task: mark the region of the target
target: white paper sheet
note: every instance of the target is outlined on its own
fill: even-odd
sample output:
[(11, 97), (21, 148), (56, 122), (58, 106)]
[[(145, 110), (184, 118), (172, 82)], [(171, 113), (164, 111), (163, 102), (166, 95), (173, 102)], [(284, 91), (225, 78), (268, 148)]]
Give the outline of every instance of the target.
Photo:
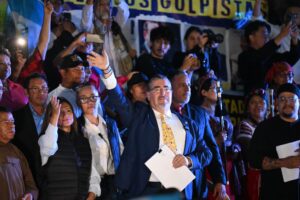
[[(300, 140), (298, 140), (293, 142), (277, 146), (276, 149), (277, 153), (279, 158), (286, 158), (286, 157), (299, 155), (299, 152), (294, 152), (298, 149), (299, 149)], [(298, 179), (299, 177), (299, 168), (290, 169), (286, 168), (281, 168), (282, 173), (284, 182), (286, 182)]]
[(150, 170), (158, 179), (162, 184), (165, 188), (176, 188), (180, 191), (182, 191), (195, 177), (193, 173), (185, 166), (175, 169), (173, 166), (172, 162), (175, 155), (167, 145), (164, 145), (160, 150), (160, 151), (154, 154), (149, 160), (145, 162), (145, 164)]

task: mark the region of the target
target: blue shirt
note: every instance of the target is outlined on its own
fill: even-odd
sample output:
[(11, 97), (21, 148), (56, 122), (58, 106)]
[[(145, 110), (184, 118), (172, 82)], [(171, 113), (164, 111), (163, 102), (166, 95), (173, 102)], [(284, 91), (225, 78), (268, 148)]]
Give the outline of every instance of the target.
[(29, 107), (32, 113), (33, 118), (35, 123), (35, 125), (38, 135), (40, 134), (41, 130), (45, 115), (45, 111), (42, 115), (40, 115), (34, 110), (32, 105), (29, 102)]

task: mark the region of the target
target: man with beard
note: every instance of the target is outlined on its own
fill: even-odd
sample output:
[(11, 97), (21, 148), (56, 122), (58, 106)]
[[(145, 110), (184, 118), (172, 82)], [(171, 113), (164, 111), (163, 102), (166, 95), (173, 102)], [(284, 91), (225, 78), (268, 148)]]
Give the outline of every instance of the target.
[(46, 107), (46, 103), (48, 94), (48, 86), (47, 81), (45, 76), (37, 73), (34, 73), (25, 79), (24, 83), (24, 87), (29, 100), (28, 104), (22, 108), (13, 113), (15, 121), (16, 129), (16, 133), (14, 138), (12, 142), (23, 152), (25, 156), (29, 163), (30, 168), (32, 172), (36, 182), (37, 182), (38, 170), (41, 165), (40, 156), (40, 152), (38, 142), (39, 135), (41, 131), (42, 124), (44, 120)]
[[(190, 99), (191, 93), (191, 87), (190, 80), (188, 74), (182, 71), (178, 71), (178, 72), (174, 74), (171, 81), (173, 90), (172, 103), (172, 109), (178, 111), (182, 115), (194, 120), (198, 125), (204, 140), (211, 151), (213, 156), (212, 161), (208, 166), (208, 170), (212, 178), (212, 182), (214, 183), (214, 188), (213, 195), (219, 200), (225, 199), (226, 195), (226, 187), (225, 189), (226, 181), (226, 177), (224, 172), (221, 158), (218, 147), (211, 129), (209, 124), (208, 117), (204, 109), (196, 106), (192, 104), (188, 103)], [(203, 170), (196, 170), (195, 172), (203, 175), (198, 177), (202, 177), (202, 180), (198, 180), (194, 181), (195, 188), (199, 188), (198, 191), (202, 199), (207, 197), (207, 187), (206, 181), (207, 177), (203, 174)], [(203, 183), (200, 184), (202, 188), (199, 187), (199, 183)]]
[(291, 169), (300, 167), (300, 155), (285, 157), (287, 158), (279, 158), (276, 149), (277, 146), (296, 141), (300, 139), (299, 131), (300, 129), (300, 122), (298, 116), (300, 91), (298, 87), (292, 84), (288, 83), (280, 86), (277, 93), (277, 103), (279, 115), (263, 122), (259, 124), (255, 131), (250, 144), (249, 153), (249, 162), (252, 167), (261, 169), (261, 180), (260, 199), (264, 200), (275, 199), (299, 199), (300, 190), (299, 185), (299, 180), (295, 180), (284, 182), (282, 175), (281, 168), (285, 167)]
[(25, 93), (24, 89), (21, 85), (10, 80), (9, 79), (9, 78), (11, 74), (11, 56), (10, 52), (6, 49), (4, 48), (0, 48), (0, 78), (3, 84), (3, 93), (2, 98), (0, 102), (0, 106), (6, 107), (9, 111), (14, 111), (24, 106), (28, 103), (28, 99)]

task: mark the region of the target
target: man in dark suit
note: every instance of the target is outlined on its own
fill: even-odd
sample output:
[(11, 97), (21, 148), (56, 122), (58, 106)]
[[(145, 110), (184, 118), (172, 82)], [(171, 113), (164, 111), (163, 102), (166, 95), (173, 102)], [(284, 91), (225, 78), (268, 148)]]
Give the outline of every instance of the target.
[(46, 102), (48, 94), (48, 89), (47, 80), (45, 76), (40, 74), (34, 73), (27, 77), (24, 82), (24, 87), (27, 95), (29, 99), (29, 103), (22, 108), (14, 112), (13, 114), (15, 121), (16, 129), (16, 133), (14, 138), (12, 142), (22, 151), (28, 161), (31, 170), (34, 178), (38, 185), (37, 174), (38, 169), (41, 165), (39, 149), (38, 140), (42, 125), (45, 115)]
[[(201, 108), (189, 103), (190, 97), (191, 95), (190, 80), (187, 74), (183, 71), (179, 71), (173, 75), (171, 81), (173, 92), (172, 105), (172, 109), (175, 110), (182, 115), (194, 120), (199, 127), (200, 130), (203, 131), (204, 140), (207, 145), (212, 153), (213, 157), (211, 162), (208, 167), (208, 170), (210, 174), (214, 185), (213, 192), (214, 196), (218, 199), (224, 199), (226, 195), (226, 187), (225, 189), (226, 182), (226, 178), (222, 163), (222, 162), (218, 147), (211, 129), (209, 123), (206, 112)], [(201, 185), (202, 188), (199, 193), (204, 199), (207, 195), (207, 177), (203, 175), (203, 181)], [(202, 173), (202, 170), (198, 170), (194, 173)], [(199, 187), (195, 181), (197, 189)]]
[[(176, 153), (172, 163), (175, 168), (186, 166), (193, 171), (197, 170), (201, 170), (211, 162), (212, 155), (210, 151), (206, 146), (198, 126), (191, 120), (171, 112), (172, 90), (170, 81), (166, 77), (159, 75), (153, 77), (149, 82), (147, 92), (147, 97), (149, 101), (149, 105), (139, 102), (132, 104), (124, 95), (117, 85), (113, 73), (108, 64), (108, 59), (106, 54), (103, 56), (92, 54), (95, 57), (90, 59), (90, 62), (102, 70), (104, 75), (104, 82), (108, 90), (109, 100), (120, 115), (122, 122), (128, 129), (128, 140), (124, 150), (116, 176), (116, 186), (127, 198), (143, 195), (154, 194), (162, 189), (162, 185), (158, 180), (144, 164), (150, 158), (165, 144)], [(193, 188), (193, 184), (189, 183), (185, 189), (184, 194), (187, 199), (202, 199), (197, 196), (199, 188)], [(168, 133), (171, 129), (172, 134), (168, 135), (173, 139), (168, 140), (164, 139), (167, 125)], [(201, 182), (203, 174), (196, 173), (196, 181)]]

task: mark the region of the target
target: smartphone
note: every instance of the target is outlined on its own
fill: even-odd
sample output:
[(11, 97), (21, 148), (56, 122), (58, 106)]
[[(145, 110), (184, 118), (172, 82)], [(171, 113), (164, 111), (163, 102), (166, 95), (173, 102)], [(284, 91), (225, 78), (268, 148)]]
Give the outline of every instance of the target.
[(71, 21), (71, 13), (69, 12), (65, 12), (61, 15), (63, 16), (63, 20), (66, 21)]
[(104, 45), (104, 37), (103, 39), (99, 36), (101, 35), (95, 34), (87, 34), (86, 37), (86, 42), (89, 43), (93, 43), (94, 49), (94, 51), (101, 55), (102, 55), (102, 53)]
[(292, 22), (292, 26), (294, 26), (296, 22), (297, 15), (292, 13), (287, 13), (286, 17), (285, 15), (285, 20), (284, 20), (286, 25), (290, 23), (291, 22)]
[(28, 53), (27, 40), (23, 37), (17, 37), (15, 42), (15, 46), (14, 51), (17, 52), (21, 53), (25, 59), (26, 58), (28, 57)]
[(95, 43), (102, 43), (103, 44), (104, 43), (103, 39), (101, 39), (100, 35), (96, 34), (87, 34), (86, 37), (86, 42)]

